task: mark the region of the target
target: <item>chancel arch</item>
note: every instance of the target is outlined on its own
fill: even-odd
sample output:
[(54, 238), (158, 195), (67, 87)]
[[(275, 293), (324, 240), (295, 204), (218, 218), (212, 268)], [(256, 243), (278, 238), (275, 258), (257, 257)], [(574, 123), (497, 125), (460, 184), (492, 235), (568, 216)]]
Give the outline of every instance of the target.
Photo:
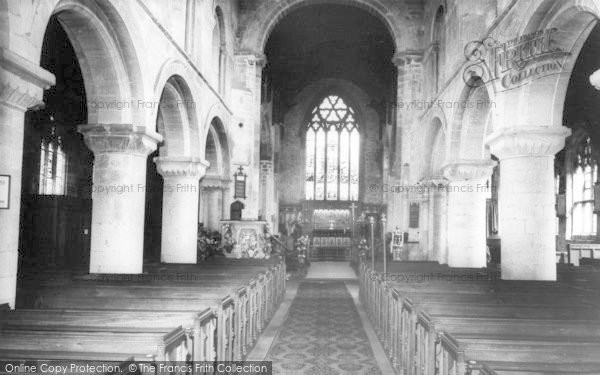
[[(267, 2), (257, 8), (254, 17), (249, 17), (247, 22), (243, 26), (243, 32), (241, 40), (241, 44), (242, 50), (251, 51), (263, 51), (273, 30), (281, 20), (291, 13), (303, 7), (327, 4), (335, 4), (348, 5), (348, 2), (339, 0), (293, 0), (286, 3), (285, 6), (273, 6)], [(403, 34), (400, 29), (405, 25), (399, 19), (400, 15), (391, 13), (382, 0), (366, 1), (359, 0), (351, 2), (350, 6), (359, 8), (379, 18), (386, 26), (389, 32), (393, 37), (395, 46), (397, 50), (403, 45)]]

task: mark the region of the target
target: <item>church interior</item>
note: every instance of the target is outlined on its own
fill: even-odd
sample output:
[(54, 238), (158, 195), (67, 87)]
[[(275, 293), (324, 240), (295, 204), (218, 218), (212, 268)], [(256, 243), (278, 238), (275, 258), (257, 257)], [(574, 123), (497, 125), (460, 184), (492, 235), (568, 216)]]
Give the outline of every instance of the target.
[(440, 375), (600, 374), (600, 124), (594, 125), (600, 116), (600, 0), (0, 0), (0, 374), (33, 373), (69, 365), (71, 374), (365, 374)]

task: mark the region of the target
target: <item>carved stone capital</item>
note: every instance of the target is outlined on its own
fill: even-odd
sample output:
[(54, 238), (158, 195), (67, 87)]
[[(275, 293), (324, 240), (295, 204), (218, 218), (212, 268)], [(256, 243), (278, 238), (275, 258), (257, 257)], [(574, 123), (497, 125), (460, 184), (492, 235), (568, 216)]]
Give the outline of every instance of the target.
[(26, 59), (7, 49), (0, 48), (0, 102), (19, 109), (25, 111), (30, 108), (43, 104), (43, 90), (55, 84), (55, 78), (53, 74)]
[(423, 51), (404, 51), (402, 52), (398, 52), (393, 56), (392, 61), (394, 65), (396, 65), (399, 69), (407, 67), (413, 65), (420, 65), (423, 60)]
[(225, 186), (226, 186), (229, 181), (230, 183), (230, 180), (225, 179), (224, 180), (222, 176), (211, 174), (207, 174), (209, 175), (204, 176), (200, 183), (202, 189), (211, 190), (217, 189), (221, 189)]
[(496, 155), (500, 159), (528, 156), (552, 156), (565, 147), (565, 140), (571, 133), (571, 129), (561, 126), (559, 127), (529, 127), (507, 128), (501, 129), (492, 133), (486, 140), (492, 154)]
[(78, 126), (78, 131), (83, 134), (85, 143), (95, 154), (110, 153), (118, 153), (137, 154), (145, 156), (156, 150), (158, 143), (162, 142), (162, 136), (157, 133), (142, 126), (138, 126), (131, 124), (87, 124)]
[(247, 64), (255, 66), (262, 68), (266, 66), (267, 60), (266, 54), (254, 52), (245, 51), (247, 52), (243, 52), (236, 54), (236, 58), (241, 59), (247, 63)]
[(491, 176), (494, 167), (497, 163), (491, 160), (484, 160), (476, 159), (472, 160), (466, 159), (456, 160), (446, 164), (442, 169), (445, 178), (450, 181), (479, 180), (487, 179)]
[(209, 164), (208, 162), (198, 157), (188, 157), (186, 156), (176, 157), (170, 156), (172, 157), (156, 157), (152, 160), (156, 163), (157, 171), (164, 179), (176, 177), (186, 177), (198, 179), (198, 180), (203, 177)]
[(428, 185), (433, 187), (446, 186), (448, 185), (449, 181), (447, 178), (442, 175), (436, 175), (430, 177), (425, 180)]

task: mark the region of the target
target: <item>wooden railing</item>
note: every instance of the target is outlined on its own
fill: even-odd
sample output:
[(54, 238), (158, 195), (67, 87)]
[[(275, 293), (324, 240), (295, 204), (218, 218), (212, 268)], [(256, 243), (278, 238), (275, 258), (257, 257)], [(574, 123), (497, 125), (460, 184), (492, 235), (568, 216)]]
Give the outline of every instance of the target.
[(385, 351), (389, 358), (396, 373), (406, 375), (492, 375), (496, 373), (484, 364), (466, 361), (463, 353), (452, 336), (442, 331), (438, 331), (429, 316), (424, 311), (420, 311), (411, 300), (392, 287), (383, 279), (381, 275), (371, 270), (367, 264), (363, 263), (359, 268), (359, 277), (360, 297), (363, 304)]
[(183, 362), (192, 357), (193, 361), (230, 361), (243, 360), (255, 344), (258, 337), (273, 315), (282, 301), (285, 293), (285, 264), (281, 262), (264, 273), (260, 274), (245, 287), (238, 289), (236, 296), (228, 296), (223, 299), (219, 308), (215, 310), (209, 309), (200, 313), (195, 320), (194, 328), (186, 330), (179, 328), (165, 338), (165, 349), (164, 360), (170, 361), (175, 360)]

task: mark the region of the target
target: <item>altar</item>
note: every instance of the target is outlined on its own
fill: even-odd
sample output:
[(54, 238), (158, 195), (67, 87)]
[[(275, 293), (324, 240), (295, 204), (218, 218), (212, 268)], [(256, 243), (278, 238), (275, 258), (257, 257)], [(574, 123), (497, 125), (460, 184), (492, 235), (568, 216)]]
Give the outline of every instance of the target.
[(245, 258), (266, 259), (270, 257), (271, 253), (271, 245), (269, 239), (268, 227), (266, 221), (243, 220), (242, 221), (226, 220), (221, 220), (221, 246), (225, 248), (224, 255), (230, 258)]

